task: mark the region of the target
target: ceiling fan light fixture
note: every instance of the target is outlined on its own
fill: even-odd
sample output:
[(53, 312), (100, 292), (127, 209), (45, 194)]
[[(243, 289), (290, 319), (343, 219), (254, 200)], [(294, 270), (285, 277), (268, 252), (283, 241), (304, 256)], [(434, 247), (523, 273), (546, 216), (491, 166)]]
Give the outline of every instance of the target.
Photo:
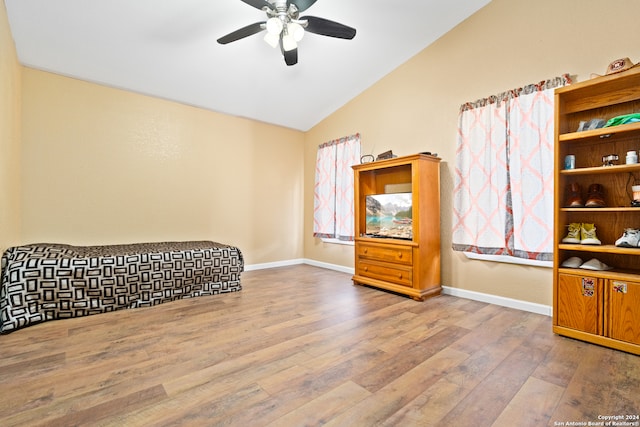
[(242, 2), (266, 13), (266, 20), (248, 25), (219, 38), (217, 42), (224, 45), (267, 30), (264, 38), (265, 42), (274, 48), (279, 46), (287, 66), (298, 64), (298, 43), (303, 39), (305, 32), (341, 39), (353, 39), (357, 31), (353, 28), (327, 19), (311, 16), (300, 16), (300, 12), (304, 11), (315, 4), (317, 0), (241, 0)]
[(293, 35), (285, 33), (282, 38), (282, 47), (284, 51), (291, 51), (297, 49), (297, 44), (293, 36)]
[(275, 48), (279, 45), (279, 41), (280, 39), (278, 34), (274, 34), (267, 31), (264, 37), (264, 41), (273, 48)]
[(295, 22), (291, 22), (287, 24), (287, 33), (293, 37), (296, 42), (298, 42), (302, 40), (304, 36), (305, 32), (303, 27), (299, 24)]
[(282, 32), (283, 28), (283, 24), (281, 20), (277, 17), (271, 17), (273, 18), (269, 18), (266, 22), (266, 27), (267, 31), (269, 34), (273, 34), (277, 36)]

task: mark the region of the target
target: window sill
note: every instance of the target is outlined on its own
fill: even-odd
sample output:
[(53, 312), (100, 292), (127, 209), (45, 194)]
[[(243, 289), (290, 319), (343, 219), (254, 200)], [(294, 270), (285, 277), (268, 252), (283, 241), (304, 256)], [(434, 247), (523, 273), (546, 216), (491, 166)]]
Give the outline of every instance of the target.
[(463, 252), (467, 258), (477, 260), (499, 262), (515, 264), (533, 266), (549, 268), (553, 268), (553, 261), (543, 261), (526, 259), (507, 256), (501, 255), (494, 255), (480, 254), (469, 252)]
[(326, 243), (335, 244), (348, 245), (352, 246), (354, 245), (354, 241), (346, 241), (334, 238), (321, 238), (322, 242)]

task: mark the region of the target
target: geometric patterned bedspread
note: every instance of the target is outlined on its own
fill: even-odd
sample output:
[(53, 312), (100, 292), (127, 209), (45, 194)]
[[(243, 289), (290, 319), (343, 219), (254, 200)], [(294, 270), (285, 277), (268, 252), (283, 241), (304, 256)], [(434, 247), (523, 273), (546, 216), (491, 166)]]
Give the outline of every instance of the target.
[(35, 244), (13, 247), (6, 250), (2, 257), (2, 277), (0, 291), (0, 334), (44, 321), (91, 315), (122, 309), (156, 305), (165, 302), (179, 299), (237, 291), (241, 291), (240, 276), (245, 267), (241, 251), (236, 247), (208, 241), (190, 242), (170, 242), (99, 246), (75, 246), (60, 244)]

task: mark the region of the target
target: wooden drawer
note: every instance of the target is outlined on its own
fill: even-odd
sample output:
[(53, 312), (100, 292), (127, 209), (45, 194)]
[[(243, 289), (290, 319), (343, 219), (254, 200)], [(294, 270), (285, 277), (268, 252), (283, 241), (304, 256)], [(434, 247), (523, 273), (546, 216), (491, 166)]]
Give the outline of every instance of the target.
[(389, 263), (385, 263), (377, 262), (363, 258), (359, 258), (357, 266), (357, 274), (367, 277), (411, 287), (412, 285), (412, 271), (410, 267), (406, 267)]
[(412, 248), (403, 246), (382, 246), (359, 243), (357, 246), (356, 253), (359, 260), (364, 258), (374, 260), (397, 263), (408, 265), (412, 265)]

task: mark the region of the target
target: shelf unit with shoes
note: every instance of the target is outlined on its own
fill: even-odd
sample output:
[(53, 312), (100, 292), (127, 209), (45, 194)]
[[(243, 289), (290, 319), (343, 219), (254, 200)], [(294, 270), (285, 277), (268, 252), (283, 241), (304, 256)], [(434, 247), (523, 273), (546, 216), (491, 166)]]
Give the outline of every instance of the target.
[[(612, 118), (640, 112), (640, 66), (627, 71), (593, 79), (557, 89), (555, 97), (555, 212), (554, 297), (553, 330), (557, 334), (640, 355), (640, 247), (633, 247), (635, 229), (640, 229), (640, 207), (632, 207), (632, 185), (640, 183), (640, 164), (624, 164), (627, 152), (640, 150), (640, 122), (580, 131), (581, 123), (601, 118), (606, 122)], [(574, 169), (565, 169), (565, 158), (571, 154), (574, 165)]]

